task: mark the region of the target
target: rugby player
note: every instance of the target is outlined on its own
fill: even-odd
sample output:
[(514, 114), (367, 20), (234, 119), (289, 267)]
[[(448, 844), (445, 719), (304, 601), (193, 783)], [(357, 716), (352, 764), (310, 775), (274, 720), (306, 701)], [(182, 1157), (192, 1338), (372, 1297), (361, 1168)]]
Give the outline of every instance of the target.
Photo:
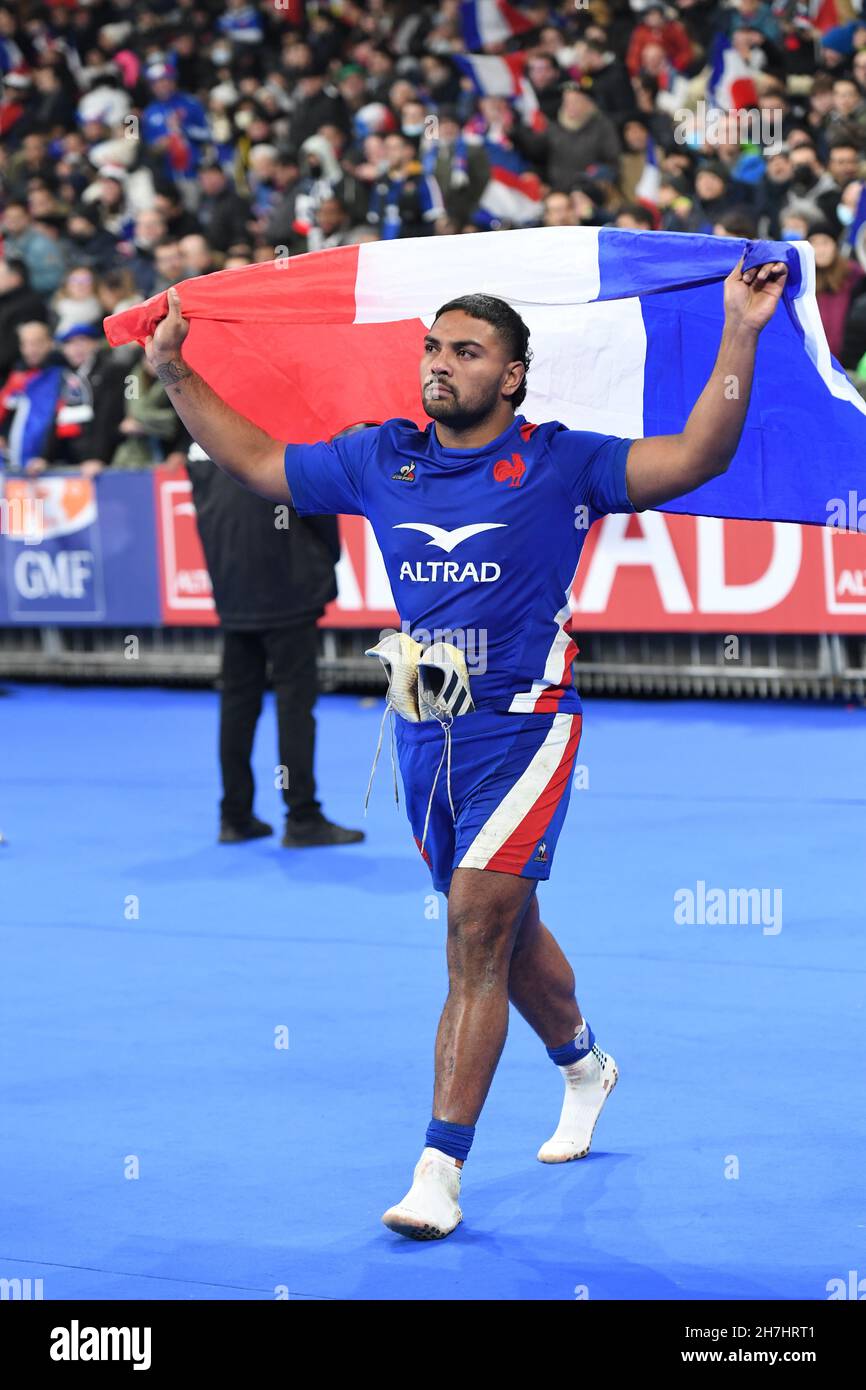
[(517, 411), (525, 396), (530, 356), (527, 327), (507, 302), (480, 293), (444, 304), (419, 346), (422, 401), (429, 425), (396, 418), (327, 443), (298, 445), (276, 440), (227, 405), (184, 360), (181, 349), (188, 330), (176, 288), (168, 290), (168, 311), (146, 343), (146, 354), (190, 434), (219, 467), (254, 492), (306, 514), (343, 513), (366, 515), (380, 545), (403, 631), (484, 633), (485, 660), (467, 681), (472, 706), (448, 723), (448, 779), (440, 779), (443, 721), (397, 718), (397, 746), (412, 831), (438, 890), (446, 894), (449, 989), (436, 1036), (433, 1112), (409, 1192), (382, 1216), (387, 1227), (412, 1239), (441, 1239), (459, 1224), (461, 1171), (505, 1041), (510, 1001), (531, 1025), (564, 1078), (564, 1096), (558, 1127), (536, 1156), (547, 1164), (586, 1156), (598, 1116), (618, 1079), (614, 1059), (599, 1047), (576, 1001), (573, 969), (538, 913), (537, 883), (548, 878), (566, 810), (581, 730), (581, 705), (572, 677), (573, 643), (568, 596), (589, 524), (606, 513), (642, 511), (675, 499), (725, 471), (735, 453), (747, 412), (759, 335), (777, 307), (788, 271), (777, 261), (743, 271), (741, 261), (724, 283), (725, 322), (714, 367), (680, 434), (631, 439), (569, 429), (558, 422), (530, 423)]

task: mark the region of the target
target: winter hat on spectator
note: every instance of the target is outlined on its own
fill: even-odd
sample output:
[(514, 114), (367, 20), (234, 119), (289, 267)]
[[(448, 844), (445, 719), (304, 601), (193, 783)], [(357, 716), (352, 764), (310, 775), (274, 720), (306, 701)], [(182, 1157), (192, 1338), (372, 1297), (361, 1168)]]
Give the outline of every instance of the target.
[(144, 74), (146, 80), (151, 83), (167, 78), (172, 80), (176, 79), (176, 71), (173, 63), (167, 58), (151, 60), (146, 66)]
[(807, 236), (824, 235), (835, 241), (837, 240), (837, 234), (827, 219), (822, 216), (810, 220), (808, 227)]
[(57, 335), (55, 341), (62, 344), (67, 342), (73, 338), (82, 336), (94, 339), (100, 338), (103, 336), (101, 328), (94, 324), (88, 323), (78, 323), (72, 325), (62, 333)]
[(829, 29), (819, 37), (823, 48), (827, 48), (844, 56), (850, 56), (854, 50), (854, 34), (858, 29), (866, 28), (866, 24), (858, 22), (834, 27)]

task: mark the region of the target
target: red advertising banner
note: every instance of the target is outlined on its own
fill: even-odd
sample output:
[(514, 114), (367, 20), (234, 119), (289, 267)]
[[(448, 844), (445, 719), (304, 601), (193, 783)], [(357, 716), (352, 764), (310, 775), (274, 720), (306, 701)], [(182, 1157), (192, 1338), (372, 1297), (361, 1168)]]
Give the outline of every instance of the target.
[(155, 468), (154, 473), (155, 501), (157, 522), (158, 568), (163, 624), (170, 625), (215, 626), (218, 621), (213, 602), (211, 582), (205, 561), (197, 526), (191, 484), (184, 469)]
[[(576, 630), (801, 633), (866, 633), (866, 534), (787, 523), (749, 522), (646, 512), (639, 515), (608, 515), (589, 532), (572, 594)], [(156, 472), (157, 527), (163, 619), (166, 624), (211, 625), (216, 621), (207, 572), (196, 526), (190, 484), (183, 470)], [(321, 620), (322, 626), (377, 628), (398, 625), (386, 571), (370, 525), (363, 517), (340, 517), (343, 551), (338, 567), (338, 597)]]

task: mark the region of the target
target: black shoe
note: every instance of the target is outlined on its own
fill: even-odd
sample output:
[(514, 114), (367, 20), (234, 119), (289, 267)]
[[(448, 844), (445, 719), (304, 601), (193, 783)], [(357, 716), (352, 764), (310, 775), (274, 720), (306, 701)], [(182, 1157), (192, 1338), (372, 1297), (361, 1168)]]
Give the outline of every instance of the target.
[(360, 842), (365, 839), (365, 832), (358, 830), (348, 829), (331, 822), (325, 816), (321, 815), (314, 818), (298, 821), (288, 818), (282, 841), (282, 847), (295, 848), (348, 844)]
[(241, 825), (234, 824), (224, 819), (221, 823), (218, 842), (222, 844), (234, 844), (268, 836), (274, 834), (274, 827), (256, 817), (252, 816), (249, 820)]

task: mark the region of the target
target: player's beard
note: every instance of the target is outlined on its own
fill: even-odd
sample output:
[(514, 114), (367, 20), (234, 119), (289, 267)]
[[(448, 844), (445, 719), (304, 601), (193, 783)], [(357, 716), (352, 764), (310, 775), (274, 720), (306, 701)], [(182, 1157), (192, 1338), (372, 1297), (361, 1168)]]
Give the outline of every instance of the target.
[(453, 430), (460, 432), (476, 428), (487, 420), (495, 410), (499, 399), (498, 392), (494, 390), (484, 398), (468, 402), (460, 397), (456, 390), (452, 386), (451, 394), (438, 398), (431, 399), (426, 391), (422, 392), (423, 408), (430, 418), (447, 425)]

